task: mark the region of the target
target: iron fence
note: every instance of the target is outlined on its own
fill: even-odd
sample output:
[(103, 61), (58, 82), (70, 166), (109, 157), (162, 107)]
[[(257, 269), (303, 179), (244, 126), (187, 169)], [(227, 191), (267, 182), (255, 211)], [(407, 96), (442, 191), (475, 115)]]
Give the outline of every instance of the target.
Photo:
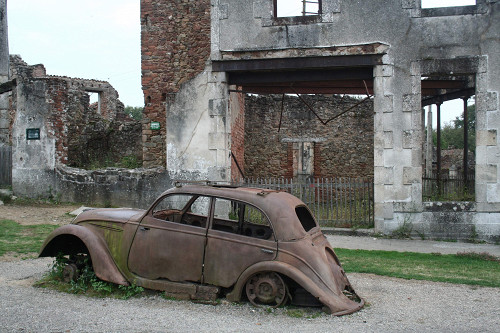
[(341, 177), (339, 178), (323, 178), (298, 182), (292, 179), (278, 178), (255, 178), (243, 179), (236, 183), (252, 187), (258, 187), (284, 191), (290, 193), (305, 202), (313, 212), (320, 225), (326, 227), (362, 227), (366, 228), (373, 227), (374, 223), (374, 211), (373, 178), (355, 178)]
[(466, 180), (462, 174), (451, 175), (447, 173), (441, 174), (439, 178), (436, 172), (426, 174), (423, 178), (423, 201), (475, 201), (475, 173), (473, 172), (467, 175), (467, 179)]
[(12, 185), (12, 150), (10, 146), (0, 146), (0, 186), (5, 186), (5, 185), (9, 186)]

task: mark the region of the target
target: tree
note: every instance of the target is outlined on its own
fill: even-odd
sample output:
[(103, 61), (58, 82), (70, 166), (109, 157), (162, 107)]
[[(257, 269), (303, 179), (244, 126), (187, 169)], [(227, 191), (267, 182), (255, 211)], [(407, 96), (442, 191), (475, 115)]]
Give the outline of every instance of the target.
[[(441, 130), (441, 149), (449, 149), (453, 148), (462, 149), (464, 148), (464, 142), (463, 138), (464, 134), (464, 115), (462, 112), (462, 115), (449, 123), (445, 123)], [(470, 151), (475, 152), (475, 126), (476, 122), (475, 105), (471, 105), (467, 107), (468, 119), (467, 125), (468, 131), (468, 147)], [(433, 144), (437, 147), (437, 131), (433, 129)]]
[(125, 113), (129, 115), (132, 118), (136, 120), (142, 120), (142, 114), (144, 109), (143, 107), (139, 107), (127, 106), (124, 109)]

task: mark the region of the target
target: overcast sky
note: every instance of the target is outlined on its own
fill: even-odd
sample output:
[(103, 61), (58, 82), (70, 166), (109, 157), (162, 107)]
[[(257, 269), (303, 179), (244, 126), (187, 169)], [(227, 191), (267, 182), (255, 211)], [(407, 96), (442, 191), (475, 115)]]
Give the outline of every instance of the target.
[[(45, 65), (48, 74), (109, 81), (119, 93), (121, 101), (126, 105), (143, 106), (143, 96), (141, 88), (140, 49), (140, 0), (8, 0), (9, 49), (11, 54), (19, 54), (30, 65), (41, 63)], [(427, 7), (475, 4), (475, 0), (422, 0), (422, 6)], [(444, 104), (443, 109), (443, 120), (452, 120), (461, 113), (461, 101), (457, 101), (453, 115)], [(300, 0), (277, 0), (291, 7), (284, 12), (293, 12), (293, 2), (300, 4)]]

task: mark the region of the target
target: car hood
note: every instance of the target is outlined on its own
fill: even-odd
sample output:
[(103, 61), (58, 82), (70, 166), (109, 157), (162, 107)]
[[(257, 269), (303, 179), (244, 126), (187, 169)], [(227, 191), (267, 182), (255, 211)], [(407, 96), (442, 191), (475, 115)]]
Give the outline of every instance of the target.
[(79, 214), (72, 223), (78, 223), (84, 221), (101, 221), (122, 222), (124, 223), (130, 220), (138, 220), (145, 214), (145, 210), (125, 208), (119, 208), (115, 209), (109, 208), (104, 209), (93, 209), (85, 211)]

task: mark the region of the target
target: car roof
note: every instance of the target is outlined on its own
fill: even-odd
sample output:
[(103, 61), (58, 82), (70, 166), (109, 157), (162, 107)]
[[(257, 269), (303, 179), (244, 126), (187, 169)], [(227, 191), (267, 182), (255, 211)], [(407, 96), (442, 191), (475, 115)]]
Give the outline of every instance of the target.
[(194, 194), (232, 199), (248, 203), (253, 205), (262, 210), (269, 218), (272, 224), (277, 240), (286, 241), (303, 238), (307, 234), (302, 225), (295, 211), (296, 206), (306, 206), (301, 200), (286, 192), (259, 188), (238, 187), (205, 186), (201, 185), (187, 185), (174, 188), (164, 192), (162, 196), (166, 194)]

